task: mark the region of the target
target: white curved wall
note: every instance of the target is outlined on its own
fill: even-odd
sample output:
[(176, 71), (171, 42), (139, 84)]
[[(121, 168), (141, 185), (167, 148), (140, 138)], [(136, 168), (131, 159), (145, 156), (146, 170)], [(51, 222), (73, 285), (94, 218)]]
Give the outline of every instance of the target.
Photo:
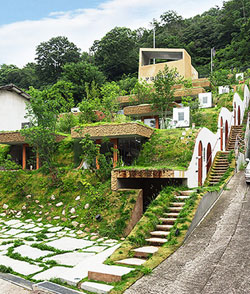
[[(212, 132), (206, 128), (202, 128), (197, 136), (194, 150), (191, 162), (188, 169), (185, 173), (185, 177), (187, 178), (187, 184), (190, 188), (198, 186), (198, 153), (199, 143), (202, 143), (202, 179), (203, 184), (207, 176), (207, 146), (210, 142), (212, 149), (212, 162), (217, 152), (221, 150), (221, 117), (223, 120), (223, 150), (225, 150), (225, 128), (226, 120), (228, 123), (228, 137), (231, 128), (234, 124), (234, 108), (231, 113), (227, 108), (222, 107), (219, 114), (218, 121), (218, 129), (216, 133)], [(237, 126), (238, 112), (238, 107), (240, 107), (240, 113), (241, 111), (240, 119), (240, 123), (242, 123), (244, 117), (244, 113), (249, 104), (250, 94), (249, 88), (245, 84), (244, 91), (244, 100), (242, 101), (238, 93), (235, 93), (233, 99), (233, 103), (236, 107), (236, 124)]]
[(14, 92), (4, 90), (0, 90), (0, 131), (11, 131), (20, 130), (21, 128), (21, 124), (24, 122), (28, 122), (29, 120), (25, 118), (24, 117), (26, 113), (26, 102), (28, 102), (28, 100)]

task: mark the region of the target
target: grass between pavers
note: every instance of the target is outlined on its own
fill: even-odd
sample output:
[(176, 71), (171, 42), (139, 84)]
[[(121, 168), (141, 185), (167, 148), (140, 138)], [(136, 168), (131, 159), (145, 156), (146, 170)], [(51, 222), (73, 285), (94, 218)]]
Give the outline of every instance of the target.
[[(142, 266), (134, 266), (135, 270), (127, 275), (122, 277), (122, 281), (117, 283), (112, 283), (114, 289), (109, 293), (114, 294), (118, 294), (122, 293), (141, 277), (146, 274), (150, 274), (152, 270), (177, 250), (184, 242), (186, 234), (199, 205), (203, 195), (208, 192), (212, 192), (214, 191), (218, 192), (222, 189), (226, 189), (227, 183), (234, 173), (235, 160), (232, 160), (230, 167), (219, 184), (210, 187), (208, 186), (198, 188), (197, 192), (192, 193), (190, 197), (186, 202), (176, 222), (170, 232), (168, 239), (169, 241), (159, 248), (159, 250), (154, 254), (150, 256)], [(149, 220), (146, 212), (139, 223), (136, 226), (130, 234), (117, 250), (107, 259), (106, 264), (114, 265), (119, 260), (134, 256), (132, 250), (146, 244), (139, 241), (146, 238), (148, 233), (153, 229), (152, 225), (154, 224), (152, 215), (151, 224), (147, 227), (147, 231), (142, 232), (142, 236), (138, 235), (142, 224), (147, 224)], [(156, 206), (155, 211), (157, 214), (165, 210)], [(174, 191), (169, 192), (169, 202), (174, 199), (170, 196)], [(179, 231), (179, 235), (175, 235), (177, 228)], [(165, 206), (169, 204), (167, 202)], [(151, 209), (150, 215), (152, 213)]]

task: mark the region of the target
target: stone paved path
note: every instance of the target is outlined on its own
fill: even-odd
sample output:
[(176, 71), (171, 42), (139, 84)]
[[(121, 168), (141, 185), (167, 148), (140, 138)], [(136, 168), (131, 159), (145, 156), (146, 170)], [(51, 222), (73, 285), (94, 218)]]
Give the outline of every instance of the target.
[(152, 294), (157, 293), (180, 294), (213, 294), (222, 293), (229, 294), (238, 293), (236, 294), (250, 293), (250, 188), (246, 185), (243, 171), (234, 176), (228, 185), (229, 190), (223, 192), (220, 198), (207, 216), (181, 248), (154, 270), (150, 276), (145, 276), (134, 284), (131, 288), (124, 292), (127, 294)]
[[(76, 285), (82, 279), (87, 277), (88, 271), (98, 268), (119, 246), (118, 241), (99, 237), (94, 234), (86, 234), (79, 238), (79, 232), (70, 228), (58, 226), (46, 225), (29, 220), (23, 221), (19, 219), (12, 219), (7, 221), (0, 217), (0, 266), (3, 265), (7, 267), (11, 267), (14, 272), (30, 277), (35, 280), (49, 280), (57, 278), (71, 285)], [(19, 255), (18, 259), (13, 253)], [(8, 256), (11, 250), (12, 255)], [(25, 258), (24, 261), (19, 259)]]

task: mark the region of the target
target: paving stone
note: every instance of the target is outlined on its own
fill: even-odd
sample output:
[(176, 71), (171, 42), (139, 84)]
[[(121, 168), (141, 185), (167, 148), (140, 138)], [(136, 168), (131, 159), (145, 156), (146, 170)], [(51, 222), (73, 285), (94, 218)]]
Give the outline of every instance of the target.
[(73, 252), (69, 252), (71, 253), (66, 253), (57, 255), (52, 257), (47, 258), (43, 259), (46, 261), (49, 260), (53, 260), (60, 264), (72, 266), (75, 266), (86, 259), (87, 258), (95, 255), (95, 253), (91, 253)]
[(28, 275), (33, 274), (42, 270), (43, 268), (36, 265), (32, 265), (26, 262), (13, 259), (7, 256), (0, 256), (0, 264), (5, 266), (10, 267), (16, 272), (24, 275)]
[(64, 268), (61, 266), (55, 266), (51, 268), (40, 273), (39, 273), (32, 277), (33, 279), (38, 280), (48, 280), (58, 278), (60, 279), (63, 274), (67, 275), (67, 273), (69, 270), (69, 268)]
[(42, 282), (33, 286), (34, 289), (37, 290), (42, 290), (46, 291), (46, 294), (49, 290), (49, 293), (62, 294), (74, 294), (83, 293), (81, 292), (67, 288), (51, 282)]
[(14, 251), (20, 254), (24, 257), (27, 257), (32, 259), (36, 259), (54, 253), (51, 251), (43, 250), (37, 249), (39, 248), (34, 248), (27, 245), (22, 245), (20, 246), (15, 248)]
[(102, 264), (120, 245), (115, 246), (117, 247), (110, 248), (102, 252), (86, 258), (74, 267), (72, 268), (54, 267), (41, 273), (40, 273), (33, 277), (35, 279), (40, 280), (48, 280), (52, 278), (57, 278), (64, 282), (65, 282), (71, 285), (76, 286), (82, 279), (87, 277), (88, 276), (88, 272), (90, 269), (93, 270), (97, 270)]
[(35, 226), (35, 224), (27, 224), (24, 226), (23, 227), (24, 230), (28, 230), (34, 228)]
[(7, 221), (6, 220), (5, 225), (9, 226), (14, 225), (21, 222), (19, 221), (21, 220), (8, 220), (10, 221)]
[(13, 228), (19, 228), (25, 225), (25, 223), (17, 223), (17, 224), (10, 226)]
[(47, 238), (52, 238), (56, 237), (56, 234), (54, 233), (47, 233), (45, 234)]
[(146, 260), (145, 260), (138, 258), (126, 258), (128, 259), (123, 259), (116, 262), (117, 264), (128, 265), (139, 266), (143, 264)]
[(11, 229), (8, 231), (4, 233), (10, 235), (15, 235), (20, 233), (24, 231), (17, 229)]
[(82, 251), (87, 252), (94, 252), (98, 253), (101, 252), (107, 248), (108, 247), (100, 246), (94, 246), (87, 248)]
[(49, 228), (52, 227), (54, 226), (50, 224), (47, 224), (43, 226)]
[(80, 249), (86, 247), (91, 246), (94, 242), (86, 240), (73, 238), (65, 237), (62, 238), (48, 243), (46, 244), (49, 246), (51, 246), (60, 250), (71, 250)]
[(13, 243), (9, 243), (11, 244), (0, 245), (0, 250), (3, 251), (1, 250), (6, 250), (14, 245)]
[(59, 226), (57, 227), (53, 227), (48, 229), (49, 232), (57, 232), (61, 230), (62, 230), (63, 227)]
[(135, 269), (119, 266), (112, 266), (101, 264), (98, 269), (88, 271), (88, 278), (92, 280), (102, 281), (107, 282), (117, 282), (121, 281), (122, 276), (127, 274), (133, 270)]
[(40, 227), (34, 227), (36, 228), (32, 228), (31, 231), (34, 232), (38, 232), (44, 229)]
[(22, 238), (33, 237), (33, 234), (31, 233), (22, 233), (15, 236), (17, 238)]
[(97, 283), (91, 282), (85, 282), (81, 284), (81, 289), (91, 292), (97, 293), (100, 294), (106, 294), (110, 292), (114, 287), (109, 285)]

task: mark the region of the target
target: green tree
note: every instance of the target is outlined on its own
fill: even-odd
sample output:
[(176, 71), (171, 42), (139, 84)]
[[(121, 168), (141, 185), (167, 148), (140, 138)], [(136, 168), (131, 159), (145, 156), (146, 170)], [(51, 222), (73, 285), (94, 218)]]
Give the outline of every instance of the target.
[(37, 46), (36, 51), (37, 70), (39, 78), (45, 83), (43, 84), (48, 84), (55, 83), (59, 78), (62, 72), (63, 67), (66, 63), (75, 62), (80, 62), (80, 49), (73, 43), (69, 41), (67, 37), (58, 36), (53, 38), (46, 42), (42, 42), (41, 44)]
[(153, 84), (150, 84), (145, 81), (137, 81), (132, 91), (132, 94), (135, 94), (135, 101), (131, 100), (132, 104), (135, 102), (141, 104), (147, 103), (151, 103), (152, 99), (153, 91)]
[(34, 151), (39, 153), (39, 156), (43, 165), (43, 170), (47, 172), (54, 172), (55, 166), (54, 157), (57, 145), (55, 136), (56, 122), (56, 117), (54, 109), (54, 100), (44, 100), (43, 96), (41, 92), (31, 87), (29, 93), (31, 96), (30, 103), (27, 104), (27, 116), (30, 120), (31, 126), (30, 128), (22, 129), (21, 134), (25, 137), (26, 141), (29, 145), (33, 147)]
[(119, 85), (117, 83), (113, 82), (106, 82), (101, 88), (101, 94), (102, 98), (101, 103), (102, 110), (104, 113), (106, 117), (106, 119), (114, 120), (115, 115), (119, 109), (119, 104), (117, 100), (117, 97), (123, 93), (120, 89)]
[(174, 94), (175, 88), (174, 90), (173, 85), (177, 84), (178, 82), (177, 72), (176, 69), (169, 69), (166, 65), (164, 71), (159, 71), (155, 78), (154, 84), (155, 92), (154, 92), (152, 97), (153, 107), (154, 108), (159, 110), (164, 123), (166, 122), (167, 114), (167, 113), (171, 108), (174, 101)]
[(139, 49), (137, 41), (137, 36), (136, 32), (124, 27), (116, 27), (109, 32), (99, 41), (95, 41), (91, 49), (94, 54), (94, 58), (95, 62), (104, 73), (109, 80), (117, 80), (121, 78), (123, 74), (133, 73), (137, 72), (138, 66), (138, 53)]
[(86, 83), (90, 84), (93, 82), (99, 87), (105, 82), (105, 78), (104, 74), (100, 71), (99, 71), (98, 67), (94, 65), (87, 62), (80, 62), (76, 63), (68, 63), (63, 66), (62, 77), (63, 80), (73, 83), (73, 87), (74, 99), (76, 103), (81, 101), (85, 96), (86, 98)]

